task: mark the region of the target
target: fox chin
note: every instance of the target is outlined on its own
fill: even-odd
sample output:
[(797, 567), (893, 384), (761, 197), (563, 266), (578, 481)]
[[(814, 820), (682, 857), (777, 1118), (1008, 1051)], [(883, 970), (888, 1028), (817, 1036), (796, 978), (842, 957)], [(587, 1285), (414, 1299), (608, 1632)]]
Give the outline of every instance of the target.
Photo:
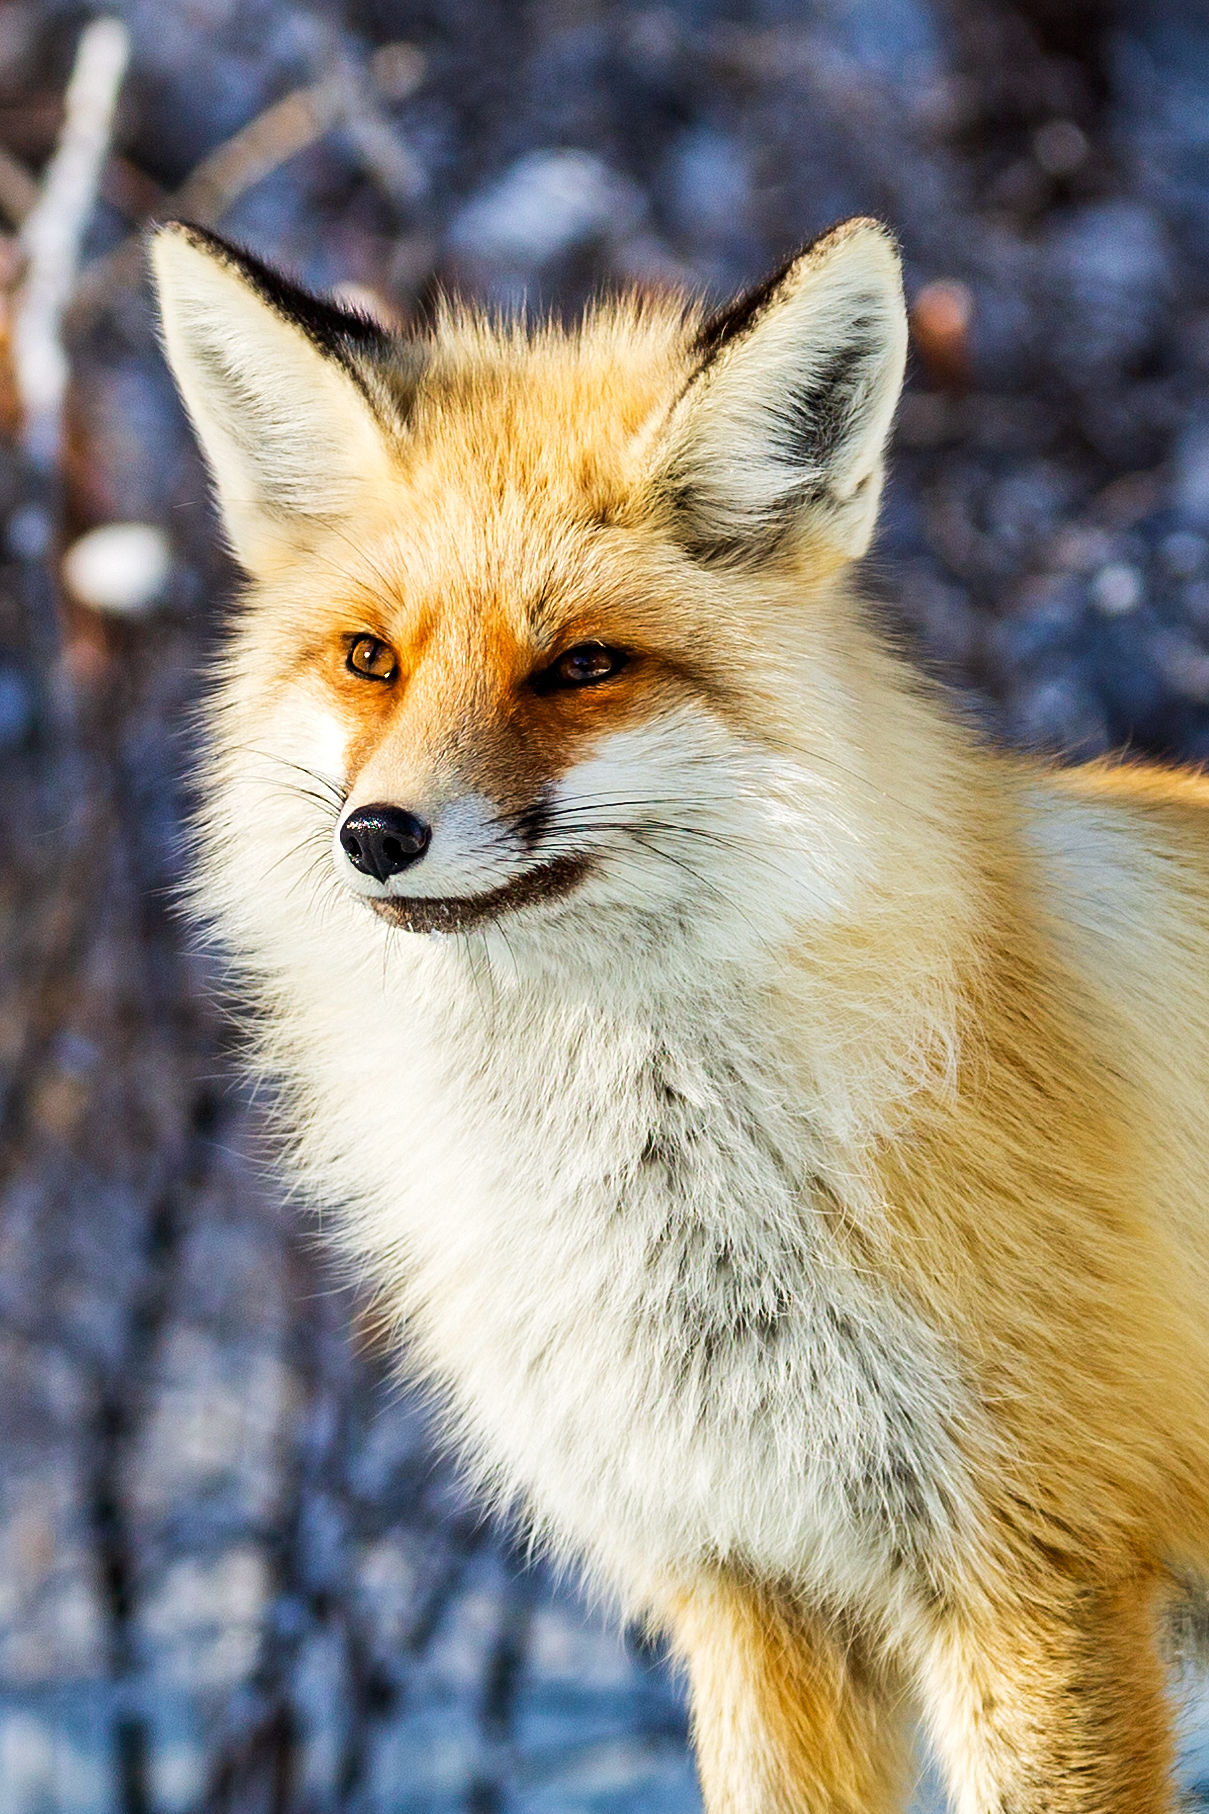
[(839, 225), (719, 313), (664, 295), (609, 299), (571, 328), (499, 320), (447, 304), (427, 331), (402, 334), (310, 294), (210, 232), (176, 223), (153, 240), (167, 354), (209, 465), (228, 541), (248, 577), (209, 696), (194, 897), (244, 981), (260, 1063), (277, 1079), (292, 1167), (312, 1194), (340, 1206), (341, 1240), (391, 1312), (479, 1486), (671, 1642), (688, 1670), (701, 1781), (709, 1814), (886, 1814), (907, 1806), (915, 1726), (927, 1729), (957, 1814), (1156, 1814), (1176, 1808), (1162, 1636), (1174, 1607), (1209, 1576), (1209, 784), (1189, 772), (1107, 762), (1064, 771), (987, 748), (880, 628), (859, 589), (908, 342), (899, 260), (887, 229), (863, 218)]

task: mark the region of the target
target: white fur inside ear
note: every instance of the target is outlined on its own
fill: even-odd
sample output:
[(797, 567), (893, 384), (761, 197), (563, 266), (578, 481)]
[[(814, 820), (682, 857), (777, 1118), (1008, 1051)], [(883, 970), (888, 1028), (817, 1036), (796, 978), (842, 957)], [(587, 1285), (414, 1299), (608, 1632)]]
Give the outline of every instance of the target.
[(883, 454), (902, 383), (908, 336), (899, 262), (890, 234), (872, 221), (855, 221), (837, 229), (794, 261), (771, 294), (712, 349), (676, 407), (668, 432), (664, 470), (696, 552), (765, 550), (791, 525), (808, 516), (848, 557), (858, 557), (868, 545), (876, 515)]
[(152, 249), (168, 358), (211, 469), (228, 533), (237, 556), (250, 571), (264, 566), (297, 518), (330, 518), (352, 508), (362, 485), (384, 476), (389, 466), (387, 439), (364, 395), (338, 361), (322, 353), (301, 329), (263, 299), (234, 266), (178, 230), (166, 229), (158, 234)]

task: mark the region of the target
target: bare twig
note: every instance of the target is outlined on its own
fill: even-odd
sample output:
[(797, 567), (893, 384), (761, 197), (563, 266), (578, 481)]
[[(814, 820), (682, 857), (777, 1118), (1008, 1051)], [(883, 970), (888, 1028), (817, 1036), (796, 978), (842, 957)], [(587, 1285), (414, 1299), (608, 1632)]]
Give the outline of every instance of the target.
[(324, 82), (294, 90), (268, 108), (202, 160), (170, 202), (172, 211), (201, 224), (217, 221), (241, 195), (272, 173), (275, 169), (325, 135), (341, 116), (341, 99), (332, 84)]
[(62, 431), (62, 409), (69, 368), (62, 341), (62, 322), (76, 280), (82, 237), (95, 201), (101, 169), (109, 150), (115, 105), (129, 57), (129, 32), (117, 18), (100, 18), (89, 24), (81, 34), (66, 97), (66, 112), (57, 147), (46, 170), (39, 195), (21, 227), (21, 240), (28, 264), (16, 300), (12, 337), (15, 382), (22, 410), (22, 444), (35, 469), (46, 474), (57, 469)]
[[(324, 136), (340, 119), (339, 95), (331, 84), (318, 83), (293, 90), (256, 117), (202, 160), (178, 190), (163, 199), (147, 216), (144, 226), (157, 219), (181, 218), (202, 226), (217, 226), (227, 212), (245, 193)], [(86, 313), (117, 291), (138, 282), (143, 260), (143, 238), (141, 230), (92, 262), (83, 274), (75, 306)]]
[[(396, 206), (415, 201), (423, 187), (422, 172), (369, 89), (379, 90), (393, 103), (406, 98), (423, 79), (424, 59), (414, 46), (402, 42), (381, 47), (370, 61), (370, 83), (343, 53), (335, 54), (321, 78), (280, 98), (202, 160), (179, 189), (156, 209), (153, 218), (181, 217), (200, 225), (216, 226), (241, 197), (280, 167), (334, 130), (342, 128), (358, 160)], [(118, 287), (137, 280), (142, 252), (141, 235), (135, 235), (88, 267), (81, 282), (77, 305), (84, 310), (102, 303)]]
[[(422, 185), (418, 166), (383, 113), (362, 72), (345, 53), (334, 51), (320, 80), (294, 91), (272, 105), (202, 161), (173, 199), (171, 206), (181, 215), (202, 222), (217, 221), (241, 195), (335, 127), (341, 127), (363, 164), (395, 201), (414, 200)], [(385, 46), (395, 54), (389, 61), (379, 52), (371, 65), (371, 75), (390, 85), (393, 99), (402, 98), (401, 78), (409, 72), (414, 85), (422, 78), (423, 62), (410, 45)], [(403, 54), (412, 51), (410, 66)]]
[(361, 166), (396, 210), (406, 210), (424, 191), (424, 172), (383, 110), (372, 85), (356, 62), (341, 49), (332, 53), (322, 85), (331, 92), (336, 110), (336, 123)]

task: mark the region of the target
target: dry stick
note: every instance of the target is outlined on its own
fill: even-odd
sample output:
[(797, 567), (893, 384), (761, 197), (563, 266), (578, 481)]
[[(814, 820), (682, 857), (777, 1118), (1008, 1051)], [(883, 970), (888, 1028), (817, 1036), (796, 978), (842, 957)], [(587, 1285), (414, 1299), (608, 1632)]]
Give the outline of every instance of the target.
[(341, 116), (341, 98), (334, 84), (323, 82), (288, 93), (201, 161), (169, 204), (173, 212), (202, 225), (220, 218), (238, 197), (272, 173), (275, 169), (325, 135)]
[(96, 198), (101, 170), (110, 147), (114, 110), (131, 48), (126, 25), (114, 17), (91, 22), (81, 34), (65, 100), (66, 109), (58, 143), (45, 173), (38, 199), (25, 219), (19, 236), (28, 264), (17, 295), (13, 326), (14, 375), (23, 418), (20, 444), (36, 470), (46, 475), (57, 469), (62, 433), (62, 412), (69, 367), (62, 340), (62, 323), (76, 279), (82, 238)]
[[(334, 89), (323, 83), (296, 89), (265, 110), (201, 161), (178, 191), (167, 197), (152, 218), (182, 218), (201, 226), (214, 225), (243, 194), (326, 134), (339, 118), (338, 99)], [(137, 285), (144, 265), (143, 235), (140, 230), (109, 252), (95, 259), (83, 273), (73, 307), (84, 314), (108, 301), (114, 292)]]
[[(387, 117), (376, 96), (351, 57), (338, 49), (331, 57), (325, 82), (333, 91), (338, 112), (337, 123), (361, 165), (395, 210), (407, 209), (421, 197), (425, 187), (424, 172)], [(417, 82), (423, 66), (417, 63), (412, 67)], [(396, 95), (400, 60), (395, 57)], [(384, 67), (385, 59), (370, 66), (379, 69)]]
[(21, 551), (28, 635), (42, 686), (45, 727), (65, 743), (71, 743), (72, 702), (60, 659), (63, 641), (61, 605), (52, 568), (60, 526), (62, 480), (60, 460), (69, 365), (63, 342), (63, 321), (76, 283), (82, 238), (95, 202), (101, 171), (110, 148), (114, 109), (129, 57), (129, 34), (122, 21), (101, 17), (82, 31), (65, 98), (65, 111), (57, 145), (44, 174), (39, 193), (22, 226), (19, 240), (27, 263), (15, 297), (11, 342), (14, 384), (22, 416), (18, 439), (34, 483), (23, 517)]
[[(317, 83), (295, 90), (265, 110), (198, 164), (170, 204), (176, 212), (201, 224), (217, 221), (241, 195), (337, 126), (344, 128), (362, 161), (394, 201), (415, 200), (423, 183), (417, 164), (385, 117), (351, 58), (335, 54), (328, 70)], [(388, 61), (379, 51), (370, 69), (398, 100), (405, 97), (422, 80), (423, 61), (415, 54), (408, 70), (402, 55), (411, 46), (395, 45), (383, 47), (394, 54)]]
[[(207, 156), (157, 212), (157, 218), (181, 217), (202, 226), (217, 225), (236, 201), (281, 166), (340, 126), (349, 131), (355, 152), (395, 203), (416, 198), (423, 183), (419, 168), (373, 101), (366, 97), (351, 65), (343, 60), (321, 81), (296, 89), (274, 103)], [(118, 288), (138, 281), (143, 256), (142, 235), (137, 233), (85, 269), (74, 304), (83, 312), (100, 305)], [(414, 47), (403, 43), (382, 46), (370, 61), (374, 84), (396, 102), (405, 99), (423, 80), (424, 60)]]
[(110, 143), (114, 108), (129, 56), (129, 36), (122, 22), (101, 18), (88, 25), (80, 35), (57, 146), (22, 222), (21, 243), (27, 263), (15, 300), (11, 345), (14, 382), (21, 408), (20, 444), (28, 465), (30, 485), (18, 551), (32, 665), (38, 679), (46, 759), (40, 766), (41, 808), (68, 821), (59, 827), (54, 869), (38, 930), (27, 949), (21, 1007), (25, 1034), (17, 1075), (0, 1103), (1, 1137), (25, 1110), (54, 1032), (54, 985), (64, 962), (86, 937), (90, 899), (79, 878), (91, 857), (94, 873), (102, 849), (105, 803), (92, 760), (77, 733), (73, 702), (63, 673), (60, 604), (53, 567), (59, 524), (62, 483), (59, 463), (68, 363), (62, 340), (63, 320), (76, 278), (81, 243)]
[(409, 209), (424, 189), (424, 173), (381, 106), (380, 96), (388, 94), (395, 102), (407, 96), (421, 82), (426, 62), (414, 46), (399, 43), (379, 49), (369, 61), (368, 70), (349, 48), (347, 37), (329, 20), (312, 13), (306, 14), (302, 41), (313, 79), (330, 91), (337, 114), (333, 122), (365, 172), (397, 212)]

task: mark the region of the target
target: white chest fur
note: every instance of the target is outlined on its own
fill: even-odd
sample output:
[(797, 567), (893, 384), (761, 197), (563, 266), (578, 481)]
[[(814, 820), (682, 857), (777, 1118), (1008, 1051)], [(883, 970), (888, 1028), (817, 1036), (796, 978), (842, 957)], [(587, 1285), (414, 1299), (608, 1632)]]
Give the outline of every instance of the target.
[(302, 1084), (303, 1162), (350, 1206), (353, 1245), (408, 1313), (418, 1360), (443, 1390), (475, 1472), (501, 1496), (519, 1495), (549, 1538), (578, 1551), (623, 1592), (637, 1594), (679, 1570), (726, 1557), (840, 1597), (877, 1595), (928, 1552), (947, 1547), (961, 1514), (962, 1470), (955, 1438), (959, 1394), (927, 1329), (844, 1257), (812, 1168), (809, 1120), (794, 1107), (792, 1082), (739, 989), (718, 986), (710, 1005), (663, 1015), (649, 1003), (619, 1012), (508, 977), (474, 978), (458, 951), (417, 943), (409, 973), (392, 971), (392, 990), (294, 993), (293, 1067)]

